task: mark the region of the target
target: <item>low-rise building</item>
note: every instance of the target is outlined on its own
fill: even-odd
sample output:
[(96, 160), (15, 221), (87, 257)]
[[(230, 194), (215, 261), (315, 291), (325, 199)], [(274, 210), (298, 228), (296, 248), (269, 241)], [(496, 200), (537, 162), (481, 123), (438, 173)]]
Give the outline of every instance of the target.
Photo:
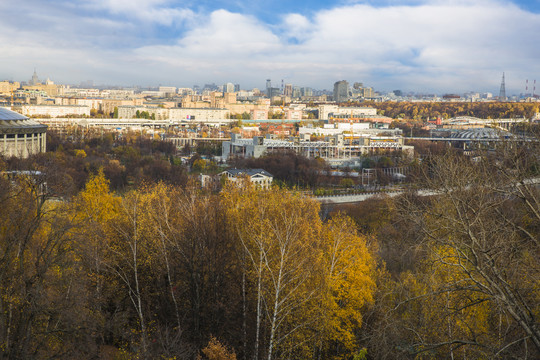
[(333, 117), (344, 116), (348, 116), (352, 118), (356, 118), (370, 116), (377, 116), (377, 109), (368, 107), (341, 107), (337, 105), (333, 104), (323, 104), (319, 106), (319, 120), (327, 120)]
[(367, 155), (381, 154), (390, 151), (400, 151), (412, 157), (414, 150), (413, 146), (404, 145), (404, 139), (399, 136), (360, 135), (339, 133), (327, 136), (322, 139), (318, 138), (312, 141), (309, 133), (300, 134), (299, 138), (281, 139), (275, 139), (269, 134), (266, 138), (260, 137), (254, 137), (251, 139), (245, 139), (240, 137), (235, 134), (231, 134), (231, 140), (222, 142), (222, 156), (224, 160), (234, 157), (247, 158), (252, 157), (257, 158), (268, 152), (277, 151), (293, 151), (308, 158), (321, 158), (336, 164)]
[(382, 123), (360, 122), (356, 123), (340, 122), (330, 124), (326, 124), (322, 127), (305, 126), (299, 127), (298, 131), (299, 135), (307, 134), (311, 135), (312, 134), (319, 136), (327, 136), (339, 134), (345, 134), (357, 136), (379, 135), (392, 136), (398, 136), (402, 135), (402, 130), (397, 128), (393, 129), (388, 128), (388, 124)]
[(268, 189), (271, 185), (273, 180), (273, 175), (269, 173), (263, 169), (230, 169), (220, 173), (219, 175), (226, 177), (227, 180), (237, 182), (241, 181), (242, 179), (246, 179), (257, 186), (259, 186), (264, 189)]

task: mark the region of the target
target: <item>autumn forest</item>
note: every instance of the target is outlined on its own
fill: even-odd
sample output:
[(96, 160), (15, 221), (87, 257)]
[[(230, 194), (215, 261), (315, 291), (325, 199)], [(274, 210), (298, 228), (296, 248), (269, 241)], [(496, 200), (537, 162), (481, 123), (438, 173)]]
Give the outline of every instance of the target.
[[(0, 177), (0, 352), (3, 359), (483, 359), (536, 359), (540, 357), (540, 195), (537, 184), (540, 150), (535, 142), (503, 144), (473, 161), (454, 150), (425, 156), (418, 165), (413, 184), (400, 197), (381, 197), (349, 205), (320, 204), (294, 187), (297, 178), (266, 191), (246, 184), (225, 184), (221, 192), (201, 189), (174, 157), (169, 146), (160, 142), (116, 143), (108, 134), (85, 140), (84, 145), (51, 137), (50, 152), (26, 160), (2, 159), (0, 170), (30, 169), (44, 172), (43, 176)], [(305, 169), (317, 164), (295, 159)]]

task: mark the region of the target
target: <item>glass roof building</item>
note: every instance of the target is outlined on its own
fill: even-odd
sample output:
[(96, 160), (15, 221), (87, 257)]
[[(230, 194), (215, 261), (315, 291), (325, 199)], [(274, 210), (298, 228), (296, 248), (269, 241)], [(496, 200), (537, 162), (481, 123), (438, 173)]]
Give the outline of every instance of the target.
[(39, 123), (36, 121), (18, 113), (5, 108), (0, 108), (0, 155), (7, 157), (15, 156), (24, 158), (37, 153), (46, 151), (46, 134), (47, 126)]

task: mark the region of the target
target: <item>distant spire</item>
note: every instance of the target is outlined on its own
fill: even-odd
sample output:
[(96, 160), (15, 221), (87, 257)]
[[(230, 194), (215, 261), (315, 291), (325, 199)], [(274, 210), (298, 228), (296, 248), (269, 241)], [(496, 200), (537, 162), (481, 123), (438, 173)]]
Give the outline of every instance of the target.
[(507, 100), (506, 96), (505, 85), (505, 75), (503, 71), (501, 86), (500, 85), (499, 101), (505, 101)]
[(30, 85), (35, 85), (39, 83), (39, 79), (37, 75), (36, 68), (34, 68), (34, 72), (32, 77), (30, 81)]

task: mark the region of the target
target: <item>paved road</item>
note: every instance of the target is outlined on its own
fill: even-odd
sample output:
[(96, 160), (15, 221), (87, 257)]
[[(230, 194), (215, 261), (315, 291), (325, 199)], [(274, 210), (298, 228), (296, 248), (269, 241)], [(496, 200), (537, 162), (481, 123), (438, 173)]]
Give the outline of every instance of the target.
[[(373, 192), (360, 194), (348, 195), (319, 196), (313, 198), (318, 201), (322, 203), (334, 204), (363, 202), (364, 201), (371, 198), (388, 196), (389, 197), (394, 197), (403, 193), (404, 193), (403, 189), (398, 191), (380, 192)], [(428, 196), (435, 195), (438, 193), (433, 190), (418, 190), (417, 194), (421, 196)], [(525, 180), (522, 182), (526, 185), (536, 184), (540, 184), (540, 177)]]
[(359, 194), (336, 195), (328, 196), (318, 196), (313, 198), (322, 203), (333, 203), (337, 204), (342, 203), (350, 203), (361, 202), (366, 200), (372, 198), (380, 196), (386, 196), (393, 197), (403, 193), (403, 191), (394, 191), (390, 192), (374, 192)]

